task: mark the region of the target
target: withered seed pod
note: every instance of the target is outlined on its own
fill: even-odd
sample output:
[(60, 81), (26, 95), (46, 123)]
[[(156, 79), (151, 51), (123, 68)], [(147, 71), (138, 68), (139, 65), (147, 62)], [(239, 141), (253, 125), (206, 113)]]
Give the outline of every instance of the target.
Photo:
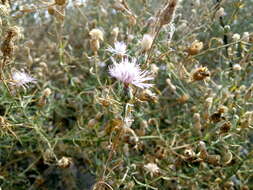
[(62, 6), (62, 5), (66, 4), (67, 0), (55, 0), (55, 4), (58, 5)]

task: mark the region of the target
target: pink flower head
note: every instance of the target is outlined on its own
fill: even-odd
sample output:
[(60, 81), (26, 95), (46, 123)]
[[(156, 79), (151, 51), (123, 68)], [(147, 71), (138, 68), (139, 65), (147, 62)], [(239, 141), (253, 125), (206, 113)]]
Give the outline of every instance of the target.
[(26, 87), (27, 87), (27, 84), (30, 83), (35, 83), (36, 81), (36, 79), (35, 79), (27, 74), (28, 73), (18, 71), (14, 71), (16, 72), (13, 72), (12, 77), (13, 81), (10, 83), (13, 84), (15, 86), (21, 87), (19, 86)]
[(136, 63), (136, 59), (132, 59), (131, 61), (127, 58), (123, 59), (122, 59), (120, 63), (118, 63), (113, 59), (112, 58), (113, 64), (114, 65), (109, 66), (109, 74), (113, 77), (122, 82), (127, 86), (128, 84), (132, 84), (143, 89), (143, 88), (147, 88), (153, 86), (153, 84), (144, 83), (147, 81), (152, 80), (153, 80), (153, 78), (148, 71), (143, 71), (141, 70), (139, 65)]

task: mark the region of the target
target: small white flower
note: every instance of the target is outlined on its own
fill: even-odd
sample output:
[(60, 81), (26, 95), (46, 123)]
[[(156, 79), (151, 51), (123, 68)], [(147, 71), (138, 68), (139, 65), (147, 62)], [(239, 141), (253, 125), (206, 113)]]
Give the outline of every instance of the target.
[(236, 33), (234, 34), (233, 34), (232, 38), (234, 42), (239, 41), (241, 37), (240, 34)]
[(153, 78), (148, 71), (143, 71), (139, 68), (141, 67), (136, 63), (136, 59), (132, 59), (130, 62), (128, 58), (124, 58), (126, 59), (122, 59), (120, 63), (117, 63), (113, 58), (113, 65), (109, 66), (109, 74), (113, 77), (122, 82), (127, 86), (130, 84), (132, 84), (143, 89), (143, 88), (147, 88), (153, 86), (153, 84), (148, 84), (144, 82), (146, 81), (153, 80)]
[(114, 43), (114, 48), (110, 46), (107, 50), (108, 51), (112, 53), (117, 55), (122, 56), (126, 55), (126, 53), (127, 49), (126, 51), (127, 45), (123, 42), (118, 42), (118, 41)]
[(35, 83), (36, 81), (36, 79), (35, 79), (27, 74), (28, 73), (17, 71), (15, 71), (12, 75), (13, 82), (12, 80), (11, 84), (13, 84), (15, 86), (21, 87), (19, 86), (26, 87), (27, 87), (27, 84), (30, 83)]
[(160, 169), (157, 165), (158, 164), (153, 163), (149, 163), (145, 165), (144, 164), (144, 169), (148, 172), (150, 173), (151, 177), (155, 174), (159, 173)]

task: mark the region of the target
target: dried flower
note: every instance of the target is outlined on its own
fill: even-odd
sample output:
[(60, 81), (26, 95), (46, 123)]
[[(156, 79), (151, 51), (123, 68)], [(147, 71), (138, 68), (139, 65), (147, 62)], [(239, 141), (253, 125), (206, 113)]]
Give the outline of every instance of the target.
[(195, 40), (187, 50), (188, 54), (191, 55), (195, 55), (199, 53), (203, 48), (203, 42), (201, 42), (197, 40)]
[(138, 87), (143, 88), (147, 88), (153, 86), (152, 84), (143, 83), (146, 81), (152, 80), (153, 78), (148, 71), (141, 71), (140, 66), (136, 63), (136, 59), (132, 59), (131, 61), (127, 58), (124, 59), (122, 59), (120, 63), (117, 63), (113, 58), (113, 65), (109, 66), (109, 74), (113, 77), (114, 77), (118, 80), (124, 83), (126, 87), (130, 84), (132, 84)]
[(153, 163), (149, 163), (145, 165), (144, 166), (145, 170), (150, 173), (151, 177), (153, 177), (153, 175), (159, 173), (160, 168), (156, 165), (158, 164)]
[(164, 26), (163, 25), (171, 23), (174, 19), (174, 17), (176, 10), (178, 2), (178, 0), (170, 0), (172, 1), (168, 1), (168, 2), (165, 6), (165, 7), (162, 11), (160, 15), (160, 19), (159, 17), (160, 22), (160, 26)]
[(12, 80), (11, 84), (13, 84), (15, 86), (21, 87), (19, 86), (26, 87), (27, 87), (27, 84), (30, 83), (35, 83), (36, 81), (36, 79), (35, 79), (27, 74), (28, 73), (17, 71), (15, 71), (12, 75), (13, 82)]
[(57, 165), (61, 168), (68, 168), (73, 162), (71, 158), (67, 157), (62, 157), (59, 161), (58, 159)]
[(141, 46), (143, 51), (147, 51), (151, 48), (153, 41), (153, 37), (149, 34), (144, 34), (143, 38), (141, 42)]
[(118, 41), (114, 43), (114, 48), (110, 46), (107, 50), (108, 51), (112, 53), (117, 55), (122, 56), (126, 55), (126, 50), (127, 52), (126, 47), (127, 47), (125, 43), (123, 42), (118, 42)]
[(67, 2), (67, 0), (55, 0), (55, 4), (58, 5), (62, 6), (63, 4), (64, 6)]
[(93, 40), (99, 40), (103, 41), (104, 40), (103, 36), (103, 32), (99, 29), (95, 28), (96, 29), (92, 29), (89, 33), (89, 34)]
[(194, 71), (192, 75), (192, 79), (193, 81), (197, 81), (204, 80), (205, 78), (210, 76), (210, 73), (207, 67), (200, 67), (198, 68)]
[(219, 7), (221, 8), (216, 12), (216, 17), (219, 18), (225, 16), (226, 14), (223, 7)]

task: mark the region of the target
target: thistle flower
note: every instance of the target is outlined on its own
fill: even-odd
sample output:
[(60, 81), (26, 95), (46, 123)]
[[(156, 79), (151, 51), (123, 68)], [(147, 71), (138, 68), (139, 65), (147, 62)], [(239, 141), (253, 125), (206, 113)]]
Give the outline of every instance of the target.
[(118, 41), (114, 43), (114, 48), (110, 46), (107, 50), (108, 51), (112, 53), (117, 55), (122, 56), (126, 55), (126, 51), (127, 51), (126, 49), (127, 45), (123, 42), (118, 42)]
[(36, 79), (35, 79), (27, 74), (28, 73), (17, 71), (15, 71), (12, 75), (12, 77), (13, 81), (11, 83), (12, 85), (20, 87), (20, 86), (25, 87), (27, 87), (27, 84), (30, 83), (35, 83), (36, 81)]
[(159, 173), (160, 169), (157, 165), (158, 164), (153, 163), (149, 163), (145, 165), (144, 164), (144, 169), (148, 172), (150, 173), (151, 177), (153, 177), (153, 175)]
[(115, 63), (117, 62), (113, 59), (112, 58), (113, 64), (114, 65), (109, 66), (109, 74), (113, 77), (114, 77), (118, 80), (124, 83), (126, 87), (130, 84), (132, 84), (143, 89), (143, 88), (147, 88), (152, 86), (152, 84), (143, 83), (146, 81), (152, 80), (153, 78), (148, 71), (143, 71), (141, 70), (139, 65), (136, 63), (136, 59), (132, 59), (131, 61), (127, 58), (124, 59), (122, 59), (120, 63)]

